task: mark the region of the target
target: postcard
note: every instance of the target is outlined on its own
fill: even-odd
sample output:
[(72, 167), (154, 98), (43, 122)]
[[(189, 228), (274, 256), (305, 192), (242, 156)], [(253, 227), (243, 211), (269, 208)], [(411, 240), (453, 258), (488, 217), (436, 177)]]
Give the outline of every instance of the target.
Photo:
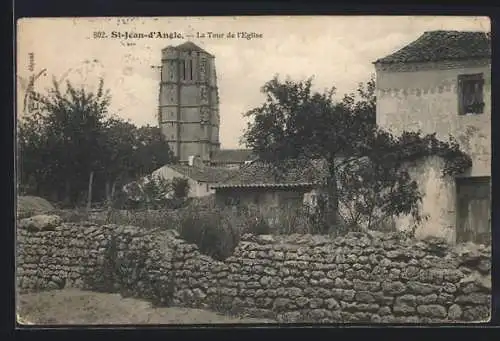
[(491, 312), (491, 42), (489, 17), (417, 16), (242, 16), (238, 17), (158, 17), (24, 18), (17, 21), (16, 72), (17, 182), (16, 262), (18, 326), (163, 324), (167, 325), (239, 323), (249, 326), (291, 323), (326, 324), (437, 324), (489, 322)]

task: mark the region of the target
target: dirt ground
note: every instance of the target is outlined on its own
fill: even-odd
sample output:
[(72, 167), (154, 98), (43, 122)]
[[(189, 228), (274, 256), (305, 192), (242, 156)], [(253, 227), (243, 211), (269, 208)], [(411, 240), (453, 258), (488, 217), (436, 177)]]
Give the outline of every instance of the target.
[(117, 294), (109, 294), (65, 289), (65, 290), (41, 292), (19, 295), (17, 303), (18, 322), (23, 323), (40, 325), (47, 324), (53, 325), (62, 324), (209, 324), (232, 323), (274, 323), (272, 320), (232, 317), (205, 310), (172, 307), (166, 308), (153, 308), (149, 302), (128, 298), (123, 298)]

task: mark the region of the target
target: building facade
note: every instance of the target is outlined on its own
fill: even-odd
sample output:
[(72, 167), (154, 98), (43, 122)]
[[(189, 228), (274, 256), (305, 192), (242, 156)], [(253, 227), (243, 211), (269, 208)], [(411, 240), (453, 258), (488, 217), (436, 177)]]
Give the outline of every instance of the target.
[(164, 135), (169, 144), (172, 151), (181, 163), (187, 163), (190, 156), (200, 156), (205, 162), (209, 161), (211, 153), (220, 149), (219, 136), (219, 103), (215, 62), (214, 56), (199, 47), (190, 41), (177, 46), (169, 46), (162, 50), (162, 60), (161, 79), (159, 95), (159, 124)]
[(244, 149), (221, 149), (219, 138), (220, 119), (219, 108), (219, 99), (215, 61), (215, 57), (192, 42), (187, 42), (177, 46), (169, 46), (162, 50), (162, 60), (158, 120), (163, 134), (174, 154), (182, 164), (187, 164), (190, 157), (200, 158), (206, 166), (230, 168), (237, 168), (249, 161), (254, 159), (250, 150)]
[(271, 222), (284, 212), (295, 213), (306, 205), (313, 207), (318, 194), (324, 188), (326, 175), (323, 163), (316, 160), (300, 161), (288, 161), (278, 173), (275, 166), (261, 160), (255, 160), (235, 170), (233, 174), (225, 180), (213, 186), (215, 190), (215, 202), (218, 207), (231, 207), (235, 208), (252, 206), (258, 210), (260, 214)]
[[(442, 159), (430, 158), (412, 170), (423, 194), (422, 211), (428, 218), (417, 231), (417, 236), (438, 235), (452, 242), (471, 241), (489, 243), (491, 236), (490, 212), (491, 200), (491, 49), (489, 33), (481, 32), (435, 31), (424, 33), (420, 38), (398, 51), (375, 62), (377, 91), (377, 124), (396, 134), (406, 131), (420, 130), (424, 133), (435, 133), (440, 140), (448, 140), (450, 135), (454, 137), (463, 151), (472, 157), (472, 167), (465, 173), (453, 179), (441, 177)], [(410, 218), (406, 217), (396, 223), (402, 227), (411, 224)]]
[(212, 153), (210, 160), (210, 165), (216, 167), (221, 167), (233, 169), (236, 169), (256, 159), (251, 150), (245, 149), (222, 149)]
[(234, 170), (226, 168), (206, 166), (200, 158), (191, 156), (189, 159), (187, 164), (174, 164), (166, 165), (154, 171), (153, 176), (171, 181), (176, 178), (182, 178), (187, 180), (189, 185), (189, 190), (188, 197), (192, 198), (199, 197), (205, 197), (216, 193), (213, 186), (236, 174)]

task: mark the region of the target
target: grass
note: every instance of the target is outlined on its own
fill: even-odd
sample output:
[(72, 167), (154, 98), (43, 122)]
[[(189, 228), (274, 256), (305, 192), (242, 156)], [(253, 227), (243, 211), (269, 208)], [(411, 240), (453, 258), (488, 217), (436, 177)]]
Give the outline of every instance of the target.
[(118, 294), (98, 293), (73, 289), (64, 289), (66, 290), (49, 291), (19, 295), (17, 312), (21, 322), (24, 321), (34, 325), (101, 324), (197, 324), (242, 323), (272, 323), (276, 321), (265, 319), (242, 318), (223, 315), (208, 310), (173, 307), (163, 308), (153, 308), (149, 302), (128, 298), (123, 298)]
[(62, 210), (56, 210), (52, 213), (60, 215), (63, 221), (70, 222), (90, 221), (99, 225), (104, 224), (130, 225), (142, 227), (144, 231), (176, 229), (184, 240), (197, 245), (202, 253), (218, 260), (223, 260), (232, 255), (235, 248), (238, 244), (242, 235), (246, 233), (259, 234), (265, 234), (318, 233), (320, 225), (312, 219), (304, 209), (293, 209), (267, 210), (253, 205), (237, 208), (239, 209), (217, 207), (212, 199), (206, 198), (202, 200), (193, 200), (185, 207), (179, 209), (147, 210), (120, 210), (116, 209), (88, 212), (84, 209)]

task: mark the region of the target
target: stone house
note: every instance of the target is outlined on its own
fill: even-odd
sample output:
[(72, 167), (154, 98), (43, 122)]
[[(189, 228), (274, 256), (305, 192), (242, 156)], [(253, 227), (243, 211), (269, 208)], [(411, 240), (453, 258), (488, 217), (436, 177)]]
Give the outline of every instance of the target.
[(234, 174), (221, 183), (214, 185), (216, 205), (220, 207), (231, 207), (252, 205), (256, 207), (264, 214), (272, 214), (279, 209), (296, 209), (306, 204), (314, 205), (318, 194), (322, 191), (325, 183), (325, 175), (324, 170), (318, 162), (308, 162), (304, 164), (299, 162), (287, 163), (286, 171), (277, 173), (271, 165), (259, 160), (255, 160), (236, 170)]
[[(446, 238), (450, 243), (466, 241), (489, 243), (491, 239), (490, 207), (491, 201), (491, 34), (483, 32), (433, 31), (426, 32), (415, 41), (395, 52), (374, 62), (376, 70), (377, 98), (376, 120), (378, 125), (395, 133), (420, 130), (424, 133), (435, 133), (439, 139), (447, 140), (451, 134), (472, 159), (472, 169), (453, 179), (441, 177), (442, 159), (430, 158), (413, 169), (413, 174), (423, 194), (422, 211), (429, 219), (417, 229), (417, 236), (436, 235)], [(396, 222), (402, 228), (412, 221), (406, 217)]]
[(154, 171), (153, 176), (168, 180), (172, 180), (175, 178), (183, 178), (188, 180), (189, 186), (190, 188), (188, 196), (191, 197), (202, 197), (214, 194), (215, 190), (211, 187), (234, 174), (234, 170), (221, 167), (212, 167), (204, 165), (201, 159), (197, 157), (190, 157), (188, 163), (189, 164), (168, 164)]

